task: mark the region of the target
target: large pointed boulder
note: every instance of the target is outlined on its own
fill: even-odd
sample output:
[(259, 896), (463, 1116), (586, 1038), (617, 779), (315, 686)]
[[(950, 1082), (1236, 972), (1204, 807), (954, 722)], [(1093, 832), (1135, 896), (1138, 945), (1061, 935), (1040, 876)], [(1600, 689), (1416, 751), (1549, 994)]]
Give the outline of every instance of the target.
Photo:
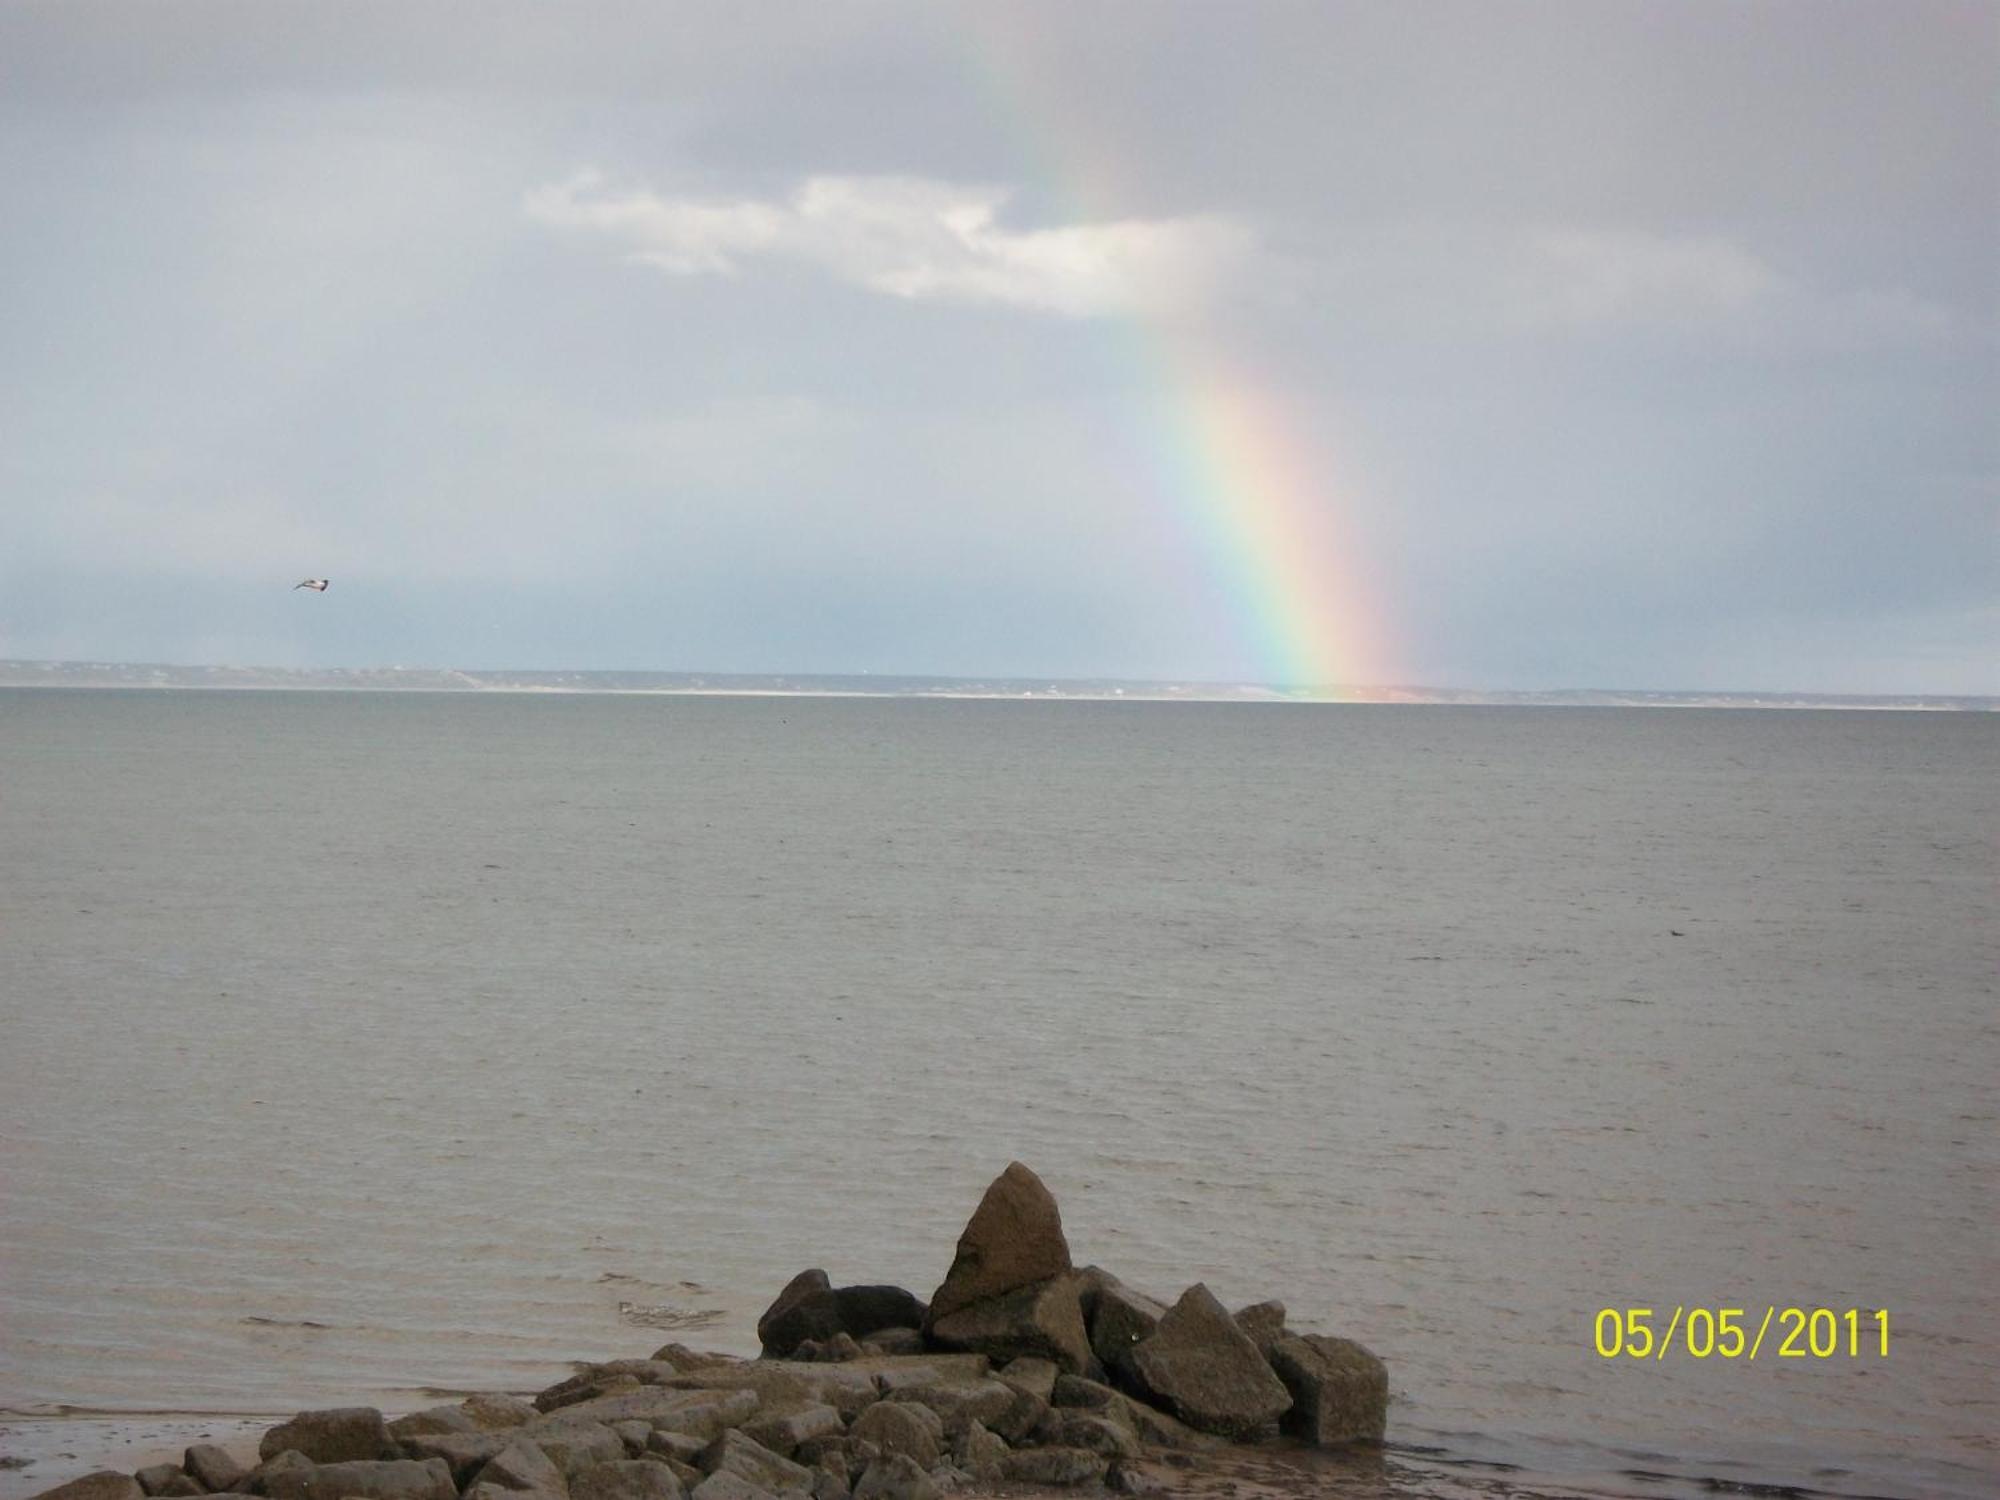
[(1064, 1276), (1073, 1269), (1056, 1202), (1039, 1177), (1022, 1163), (1012, 1162), (991, 1184), (958, 1240), (955, 1258), (944, 1282), (931, 1299), (925, 1326), (928, 1332), (940, 1321), (974, 1303), (995, 1298), (1022, 1287)]
[(1294, 1404), (1292, 1395), (1229, 1313), (1203, 1284), (1190, 1287), (1160, 1321), (1154, 1333), (1131, 1348), (1124, 1370), (1143, 1394), (1195, 1429), (1232, 1438), (1248, 1437), (1287, 1411)]

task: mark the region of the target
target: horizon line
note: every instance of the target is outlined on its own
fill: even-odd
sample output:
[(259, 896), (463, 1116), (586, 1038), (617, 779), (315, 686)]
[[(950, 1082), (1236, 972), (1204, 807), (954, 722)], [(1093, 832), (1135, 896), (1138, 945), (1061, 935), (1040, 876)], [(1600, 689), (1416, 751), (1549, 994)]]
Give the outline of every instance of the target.
[[(1769, 688), (1702, 689), (1577, 686), (1553, 688), (1440, 687), (1396, 684), (1287, 686), (1232, 679), (849, 671), (802, 672), (636, 668), (478, 668), (400, 665), (295, 667), (258, 664), (139, 662), (93, 659), (0, 659), (0, 687), (248, 691), (273, 690), (560, 693), (639, 696), (854, 697), (1219, 702), (1410, 706), (1623, 706), (1931, 707), (2000, 712), (2000, 694), (1830, 691)], [(266, 676), (283, 681), (168, 680), (173, 677)], [(99, 674), (110, 681), (48, 681), (54, 674)], [(356, 679), (438, 679), (400, 688)], [(660, 679), (627, 685), (588, 679)]]

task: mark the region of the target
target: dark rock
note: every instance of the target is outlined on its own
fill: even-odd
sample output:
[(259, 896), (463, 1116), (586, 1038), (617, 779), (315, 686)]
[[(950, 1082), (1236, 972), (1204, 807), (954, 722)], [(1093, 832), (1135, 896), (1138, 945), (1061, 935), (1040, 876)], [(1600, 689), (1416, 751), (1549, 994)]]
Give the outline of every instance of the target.
[(852, 1438), (874, 1444), (882, 1455), (905, 1454), (926, 1470), (940, 1460), (943, 1424), (936, 1414), (917, 1403), (885, 1400), (867, 1409), (852, 1424), (850, 1431)]
[(1090, 1285), (1089, 1314), (1087, 1322), (1090, 1346), (1097, 1360), (1108, 1370), (1121, 1370), (1133, 1347), (1154, 1333), (1166, 1310), (1162, 1304), (1133, 1290), (1104, 1273), (1098, 1273), (1098, 1279)]
[(823, 1340), (842, 1328), (836, 1300), (825, 1270), (814, 1268), (800, 1272), (783, 1288), (758, 1321), (757, 1334), (766, 1357), (788, 1357), (802, 1342)]
[(1128, 1460), (1113, 1460), (1108, 1467), (1103, 1482), (1106, 1489), (1114, 1494), (1137, 1495), (1151, 1492), (1158, 1488), (1157, 1481), (1146, 1473), (1142, 1465)]
[(1066, 1276), (1017, 1288), (999, 1296), (961, 1307), (933, 1322), (928, 1335), (941, 1346), (978, 1352), (1003, 1362), (1024, 1356), (1049, 1359), (1061, 1369), (1078, 1374), (1090, 1366), (1092, 1357), (1073, 1282)]
[(1280, 1420), (1283, 1431), (1322, 1446), (1354, 1442), (1380, 1443), (1384, 1432), (1388, 1396), (1387, 1369), (1381, 1360), (1359, 1344), (1343, 1339), (1311, 1335), (1281, 1337), (1273, 1346), (1269, 1364), (1292, 1397), (1292, 1407)]
[(1248, 1338), (1204, 1284), (1191, 1286), (1160, 1322), (1153, 1335), (1132, 1348), (1125, 1369), (1142, 1391), (1192, 1427), (1232, 1438), (1250, 1435), (1291, 1407), (1293, 1398)]
[(1199, 1431), (1140, 1400), (1126, 1396), (1120, 1413), (1103, 1414), (1115, 1420), (1122, 1416), (1142, 1445), (1186, 1452), (1221, 1446), (1226, 1439)]
[(211, 1444), (197, 1444), (185, 1449), (183, 1467), (206, 1491), (214, 1493), (237, 1491), (248, 1476), (246, 1467), (219, 1445)]
[(1108, 1462), (1103, 1456), (1080, 1449), (1063, 1447), (1049, 1447), (1037, 1449), (1010, 1452), (1002, 1463), (1004, 1478), (1018, 1483), (1065, 1486), (1095, 1483), (1107, 1472)]
[(260, 1458), (269, 1460), (287, 1451), (297, 1451), (315, 1465), (378, 1459), (392, 1448), (381, 1411), (363, 1407), (306, 1411), (265, 1432), (259, 1447)]
[(1233, 1314), (1236, 1323), (1262, 1355), (1268, 1360), (1272, 1346), (1286, 1335), (1285, 1323), (1286, 1311), (1283, 1302), (1273, 1299), (1243, 1307)]
[(742, 1425), (744, 1434), (781, 1456), (794, 1457), (801, 1444), (808, 1440), (844, 1434), (845, 1425), (838, 1411), (829, 1405), (815, 1404), (791, 1413), (766, 1417)]
[(1056, 1202), (1040, 1179), (1025, 1166), (1015, 1161), (991, 1184), (958, 1240), (955, 1258), (945, 1280), (932, 1296), (925, 1323), (927, 1333), (955, 1312), (1020, 1288), (1067, 1275), (1072, 1265)]
[[(690, 1492), (704, 1482), (707, 1477), (693, 1464), (676, 1459), (655, 1457), (653, 1461), (664, 1463), (681, 1481), (684, 1488)], [(731, 1479), (735, 1476), (723, 1476)]]
[(161, 1496), (182, 1497), (205, 1494), (205, 1490), (178, 1465), (163, 1463), (138, 1470), (133, 1477), (147, 1496)]
[(569, 1480), (569, 1500), (685, 1500), (685, 1491), (681, 1481), (666, 1464), (644, 1460), (622, 1460), (586, 1466)]
[(921, 1328), (926, 1305), (904, 1288), (885, 1285), (858, 1285), (832, 1289), (823, 1271), (815, 1269), (803, 1272), (788, 1283), (758, 1322), (758, 1334), (765, 1358), (797, 1357), (805, 1345), (825, 1345), (841, 1336), (857, 1339), (893, 1328)]
[(442, 1459), (450, 1469), (455, 1487), (461, 1489), (468, 1485), (476, 1474), (517, 1439), (512, 1431), (476, 1432), (469, 1433), (419, 1434), (404, 1440), (402, 1445), (409, 1458), (420, 1460), (432, 1458)]
[(805, 1494), (812, 1488), (812, 1471), (785, 1458), (738, 1431), (726, 1430), (702, 1452), (698, 1465), (707, 1474), (730, 1473), (771, 1495)]
[(91, 1473), (40, 1493), (34, 1500), (143, 1500), (144, 1492), (136, 1480), (127, 1474), (105, 1470)]
[(514, 1493), (562, 1495), (566, 1486), (562, 1472), (543, 1450), (525, 1437), (509, 1433), (511, 1441), (480, 1469), (474, 1478), (474, 1484)]
[(462, 1407), (441, 1405), (410, 1413), (388, 1422), (386, 1429), (391, 1438), (399, 1442), (410, 1437), (474, 1432), (483, 1430)]
[(457, 1500), (458, 1493), (447, 1464), (440, 1458), (421, 1460), (348, 1460), (288, 1469), (265, 1476), (262, 1492), (272, 1500), (385, 1500)]
[(871, 1463), (853, 1488), (853, 1500), (939, 1500), (941, 1491), (924, 1466), (906, 1453), (889, 1453)]
[(851, 1500), (851, 1490), (845, 1474), (838, 1474), (828, 1469), (815, 1469), (814, 1474), (813, 1500)]
[(906, 1289), (891, 1285), (855, 1285), (835, 1289), (833, 1295), (838, 1316), (838, 1327), (858, 1339), (867, 1338), (889, 1329), (921, 1329), (927, 1310), (926, 1304)]
[(537, 1417), (538, 1409), (529, 1402), (517, 1397), (501, 1393), (478, 1393), (466, 1398), (459, 1406), (480, 1430), (494, 1430), (521, 1426)]
[(1121, 1398), (1120, 1393), (1108, 1385), (1078, 1376), (1063, 1374), (1053, 1383), (1051, 1404), (1057, 1407), (1101, 1411), (1117, 1405)]
[(631, 1371), (607, 1372), (600, 1371), (574, 1377), (544, 1391), (533, 1399), (540, 1410), (551, 1413), (568, 1407), (635, 1391), (648, 1383)]

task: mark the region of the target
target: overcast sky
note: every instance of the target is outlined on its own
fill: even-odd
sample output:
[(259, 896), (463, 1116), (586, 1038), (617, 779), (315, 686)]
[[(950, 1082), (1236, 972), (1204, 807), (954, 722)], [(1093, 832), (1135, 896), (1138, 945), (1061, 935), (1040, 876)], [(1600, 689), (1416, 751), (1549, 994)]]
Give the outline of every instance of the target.
[[(0, 657), (325, 666), (424, 665), (1272, 680), (1286, 671), (1265, 621), (1281, 564), (1310, 582), (1292, 607), (1338, 625), (1345, 672), (1431, 686), (2000, 693), (2000, 5), (1849, 3), (899, 4), (8, 3), (0, 18)], [(1201, 452), (1199, 417), (1229, 400), (1267, 414), (1303, 549), (1236, 547), (1237, 516), (1273, 502), (1259, 465)]]

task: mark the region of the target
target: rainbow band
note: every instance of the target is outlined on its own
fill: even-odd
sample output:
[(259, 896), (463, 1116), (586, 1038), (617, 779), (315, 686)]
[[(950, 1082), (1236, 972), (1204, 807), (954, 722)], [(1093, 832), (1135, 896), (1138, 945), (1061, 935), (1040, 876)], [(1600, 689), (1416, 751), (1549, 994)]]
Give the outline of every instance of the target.
[[(1270, 684), (1300, 698), (1352, 698), (1396, 680), (1380, 609), (1375, 605), (1360, 550), (1344, 535), (1343, 513), (1358, 497), (1336, 486), (1279, 401), (1225, 357), (1218, 342), (1186, 324), (1132, 316), (1126, 326), (1163, 422), (1158, 433), (1140, 434), (1155, 489), (1206, 558)], [(1088, 205), (1109, 197), (1085, 189), (1088, 131), (1051, 92), (1025, 38), (1009, 29), (1030, 16), (1026, 8), (976, 4), (963, 13), (974, 35), (973, 69), (1003, 120), (1060, 123), (1061, 129), (1029, 132), (1031, 138), (1068, 142), (1068, 149), (1025, 152), (1045, 168), (1038, 176), (1078, 221), (1089, 221)]]

